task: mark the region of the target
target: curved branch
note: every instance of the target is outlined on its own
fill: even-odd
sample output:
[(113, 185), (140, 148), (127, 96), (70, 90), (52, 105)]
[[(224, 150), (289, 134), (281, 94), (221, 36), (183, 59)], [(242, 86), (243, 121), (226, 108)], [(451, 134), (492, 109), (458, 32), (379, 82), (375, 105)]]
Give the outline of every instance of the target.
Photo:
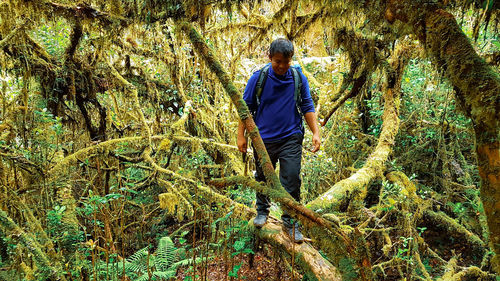
[(348, 178), (337, 183), (329, 190), (314, 200), (308, 203), (307, 207), (317, 211), (334, 210), (339, 210), (342, 206), (346, 206), (356, 193), (360, 193), (357, 197), (361, 199), (365, 197), (367, 192), (366, 188), (370, 182), (377, 177), (381, 177), (385, 167), (385, 162), (392, 150), (392, 146), (394, 143), (395, 137), (399, 128), (399, 119), (398, 115), (399, 107), (399, 93), (389, 88), (384, 95), (385, 100), (382, 131), (377, 145), (375, 149), (370, 155), (362, 168)]
[(392, 150), (396, 135), (399, 129), (399, 105), (400, 87), (403, 71), (406, 64), (408, 55), (406, 49), (402, 49), (397, 51), (394, 57), (397, 58), (393, 63), (392, 68), (387, 64), (384, 65), (388, 68), (388, 87), (384, 94), (385, 105), (384, 103), (383, 123), (381, 133), (376, 148), (370, 155), (362, 168), (348, 178), (337, 183), (329, 190), (319, 197), (307, 204), (308, 207), (314, 210), (338, 210), (347, 205), (354, 196), (360, 201), (366, 196), (368, 184), (377, 177), (382, 177), (382, 174), (385, 169), (385, 162)]
[[(380, 50), (383, 43), (378, 40), (371, 38), (367, 38), (353, 31), (343, 28), (338, 30), (334, 39), (337, 45), (345, 49), (351, 62), (349, 73), (343, 80), (339, 91), (336, 97), (335, 102), (329, 113), (321, 123), (322, 126), (325, 126), (332, 114), (348, 99), (358, 95), (371, 74), (380, 64), (384, 64), (384, 60), (381, 59), (381, 52)], [(352, 82), (353, 86), (350, 92), (343, 94)], [(358, 70), (362, 72), (358, 74)]]
[[(305, 19), (303, 23), (299, 26), (289, 39), (291, 41), (303, 34), (309, 29), (309, 27), (324, 16), (324, 7), (322, 6), (317, 12), (301, 17)], [(299, 17), (297, 17), (297, 22), (298, 24)]]
[[(352, 98), (356, 96), (360, 93), (361, 89), (364, 85), (366, 83), (367, 79), (369, 73), (365, 70), (363, 70), (359, 78), (354, 79), (354, 81), (352, 89), (347, 93), (338, 98), (335, 102), (329, 113), (325, 116), (325, 118), (321, 123), (322, 126), (325, 126), (328, 121), (335, 111), (347, 101), (347, 99)], [(341, 87), (341, 92), (345, 91), (344, 87)], [(342, 85), (342, 86), (346, 85), (347, 86), (349, 84), (344, 84), (344, 81)], [(350, 80), (345, 80), (348, 81)]]
[(83, 33), (81, 22), (77, 19), (75, 19), (75, 22), (72, 30), (72, 34), (70, 36), (70, 43), (67, 48), (66, 51), (66, 58), (70, 60), (73, 56), (79, 43)]

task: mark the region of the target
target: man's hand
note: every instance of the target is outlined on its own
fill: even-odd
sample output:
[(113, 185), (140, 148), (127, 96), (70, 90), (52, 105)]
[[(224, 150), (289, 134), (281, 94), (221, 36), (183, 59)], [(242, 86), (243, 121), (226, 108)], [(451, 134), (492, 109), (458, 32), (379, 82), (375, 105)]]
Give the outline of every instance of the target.
[(244, 123), (240, 120), (239, 122), (237, 134), (237, 146), (239, 151), (243, 153), (246, 153), (247, 151), (247, 138), (245, 135), (245, 127)]
[(247, 151), (247, 138), (243, 135), (238, 134), (237, 141), (237, 145), (240, 152), (246, 153)]
[(321, 140), (319, 134), (319, 133), (317, 134), (313, 134), (312, 140), (313, 148), (311, 151), (314, 153), (318, 151), (320, 148), (321, 144)]
[(319, 127), (318, 128), (316, 113), (314, 112), (308, 112), (303, 115), (306, 121), (313, 134), (312, 141), (313, 147), (311, 151), (314, 153), (318, 151), (319, 150), (321, 145), (321, 141)]

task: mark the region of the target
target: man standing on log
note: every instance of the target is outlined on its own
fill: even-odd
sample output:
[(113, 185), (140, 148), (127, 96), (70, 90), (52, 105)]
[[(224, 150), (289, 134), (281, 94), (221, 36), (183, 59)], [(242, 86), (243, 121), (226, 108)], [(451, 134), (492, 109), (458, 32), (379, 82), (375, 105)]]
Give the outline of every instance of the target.
[[(321, 142), (314, 105), (311, 97), (307, 78), (296, 68), (290, 66), (294, 52), (293, 44), (288, 39), (277, 39), (271, 43), (269, 51), (270, 63), (252, 75), (247, 84), (243, 97), (253, 116), (274, 168), (278, 160), (280, 164), (280, 181), (284, 188), (296, 201), (300, 202), (300, 191), (301, 181), (300, 174), (301, 166), (302, 144), (304, 136), (303, 115), (313, 135), (312, 140), (313, 147), (312, 152), (319, 151)], [(259, 229), (266, 223), (269, 212), (270, 203), (269, 198), (261, 193), (257, 193), (257, 215), (253, 223)], [(299, 230), (298, 223), (292, 223), (292, 218), (285, 212), (282, 217), (284, 227), (293, 241), (299, 243), (303, 242), (303, 237)], [(245, 153), (247, 149), (247, 142), (244, 123), (240, 121), (238, 131), (237, 143), (240, 151)], [(264, 183), (265, 179), (262, 169), (258, 163), (257, 154), (253, 153), (256, 160), (256, 180)]]

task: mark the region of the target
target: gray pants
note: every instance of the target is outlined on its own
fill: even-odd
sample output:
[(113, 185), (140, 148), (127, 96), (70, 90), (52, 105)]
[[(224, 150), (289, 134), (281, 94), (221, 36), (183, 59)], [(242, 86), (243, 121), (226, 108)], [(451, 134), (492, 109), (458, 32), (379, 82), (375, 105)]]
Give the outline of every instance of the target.
[[(300, 202), (300, 192), (301, 180), (300, 176), (303, 135), (304, 134), (298, 133), (277, 142), (265, 143), (266, 148), (271, 160), (274, 169), (278, 160), (280, 164), (280, 181), (285, 190), (297, 201)], [(257, 213), (267, 215), (269, 214), (270, 201), (268, 197), (261, 193), (256, 194)], [(254, 153), (256, 164), (256, 172), (255, 179), (261, 182), (265, 182), (265, 177), (258, 161), (256, 153)], [(284, 212), (282, 218), (284, 225), (291, 228), (291, 217)]]

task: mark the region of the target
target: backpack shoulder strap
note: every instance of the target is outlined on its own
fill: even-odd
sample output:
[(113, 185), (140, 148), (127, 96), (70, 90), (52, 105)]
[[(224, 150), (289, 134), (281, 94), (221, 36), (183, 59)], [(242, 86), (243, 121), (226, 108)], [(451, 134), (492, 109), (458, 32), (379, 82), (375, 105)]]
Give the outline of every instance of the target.
[(260, 105), (260, 98), (262, 95), (263, 88), (267, 79), (269, 71), (270, 65), (266, 65), (261, 69), (257, 82), (255, 89), (256, 108), (258, 108)]
[(294, 83), (294, 102), (295, 100), (297, 110), (300, 116), (302, 116), (303, 115), (301, 110), (302, 98), (301, 93), (302, 83), (302, 79), (298, 69), (294, 67), (290, 67), (293, 75)]

